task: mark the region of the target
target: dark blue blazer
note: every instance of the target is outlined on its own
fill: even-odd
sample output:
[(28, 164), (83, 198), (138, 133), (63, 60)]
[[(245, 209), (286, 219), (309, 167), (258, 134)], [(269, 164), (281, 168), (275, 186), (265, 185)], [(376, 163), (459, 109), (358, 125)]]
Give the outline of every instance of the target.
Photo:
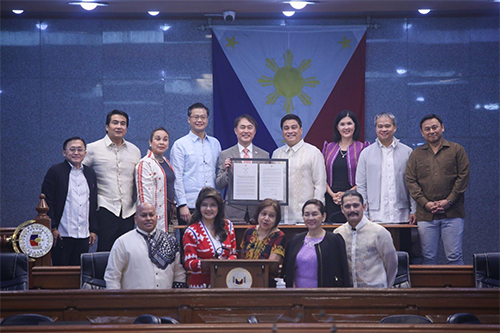
[[(42, 187), (42, 193), (45, 194), (47, 203), (49, 208), (48, 215), (51, 219), (51, 228), (57, 228), (62, 217), (68, 192), (69, 178), (71, 167), (69, 163), (65, 160), (64, 162), (51, 166), (45, 175)], [(89, 198), (90, 203), (89, 208), (89, 226), (90, 232), (97, 233), (98, 231), (97, 212), (97, 188), (96, 175), (93, 169), (85, 165), (83, 171), (88, 184), (90, 193)]]

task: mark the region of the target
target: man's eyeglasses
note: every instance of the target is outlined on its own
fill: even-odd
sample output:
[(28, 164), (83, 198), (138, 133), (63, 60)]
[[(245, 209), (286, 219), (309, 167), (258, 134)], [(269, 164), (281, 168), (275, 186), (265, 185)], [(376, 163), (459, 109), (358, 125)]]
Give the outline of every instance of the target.
[(76, 153), (75, 152), (81, 153), (85, 151), (85, 149), (83, 148), (75, 148), (73, 147), (66, 149), (72, 153)]
[(196, 115), (194, 116), (190, 116), (191, 119), (196, 120), (194, 121), (200, 120), (204, 121), (207, 120), (208, 117), (206, 116), (202, 116)]

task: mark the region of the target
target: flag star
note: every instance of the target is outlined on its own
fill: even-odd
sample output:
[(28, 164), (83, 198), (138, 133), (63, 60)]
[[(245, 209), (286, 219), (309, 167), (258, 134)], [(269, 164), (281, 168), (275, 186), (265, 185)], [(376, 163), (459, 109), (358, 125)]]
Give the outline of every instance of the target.
[(232, 38), (228, 38), (226, 37), (227, 42), (228, 42), (226, 46), (226, 47), (230, 46), (234, 51), (234, 46), (239, 43), (239, 42), (235, 40), (235, 37), (234, 34)]
[(349, 47), (347, 48), (351, 48), (350, 41), (351, 43), (352, 39), (348, 39), (344, 36), (342, 41), (337, 42), (342, 45), (342, 50), (344, 50), (344, 48)]

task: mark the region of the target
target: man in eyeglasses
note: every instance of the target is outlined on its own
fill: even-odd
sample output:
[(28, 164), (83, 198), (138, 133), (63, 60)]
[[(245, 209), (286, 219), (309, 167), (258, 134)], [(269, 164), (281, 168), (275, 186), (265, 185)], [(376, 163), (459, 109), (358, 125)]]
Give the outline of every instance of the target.
[(221, 146), (219, 142), (216, 138), (206, 134), (206, 129), (208, 125), (209, 114), (209, 110), (203, 103), (195, 103), (188, 108), (188, 122), (190, 126), (190, 132), (186, 135), (175, 142), (172, 147), (170, 155), (170, 160), (174, 170), (176, 177), (174, 185), (176, 202), (179, 212), (179, 220), (180, 224), (186, 224), (190, 220), (192, 211), (195, 209), (195, 204), (198, 194), (204, 186), (215, 187), (216, 171), (218, 158), (221, 151)]
[(387, 229), (376, 223), (374, 223), (367, 219), (364, 213), (366, 206), (360, 193), (353, 190), (347, 190), (341, 198), (341, 209), (346, 218), (347, 222), (339, 227), (333, 232), (341, 234), (345, 241), (349, 266), (353, 287), (363, 287), (388, 288), (392, 287), (396, 276), (398, 264), (397, 255), (393, 242), (392, 237)]
[(54, 239), (54, 246), (52, 250), (52, 261), (54, 266), (80, 266), (80, 254), (88, 252), (89, 245), (93, 245), (96, 240), (97, 214), (97, 194), (96, 175), (93, 169), (81, 163), (86, 155), (86, 145), (84, 140), (78, 137), (71, 137), (64, 142), (63, 149), (64, 162), (52, 166), (46, 173), (42, 186), (42, 192), (45, 196), (49, 209), (48, 214), (51, 219), (51, 226)]

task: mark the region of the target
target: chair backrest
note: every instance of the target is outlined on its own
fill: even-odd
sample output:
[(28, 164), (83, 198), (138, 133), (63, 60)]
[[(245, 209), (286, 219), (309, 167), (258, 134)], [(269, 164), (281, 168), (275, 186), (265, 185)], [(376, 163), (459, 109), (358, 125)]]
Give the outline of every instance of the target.
[(145, 315), (141, 315), (135, 319), (134, 324), (179, 324), (179, 323), (176, 319), (169, 317), (160, 317), (148, 314), (143, 314)]
[(29, 290), (29, 262), (27, 254), (15, 253), (0, 253), (0, 270), (1, 274), (0, 281), (0, 290)]
[(81, 254), (81, 289), (106, 289), (106, 283), (104, 279), (104, 276), (110, 252), (98, 252), (94, 253), (85, 253)]
[(500, 288), (500, 252), (494, 252), (490, 253), (473, 254), (473, 260), (475, 288)]
[(148, 314), (144, 314), (139, 316), (135, 319), (134, 324), (161, 324), (161, 319), (157, 316), (152, 315)]
[(447, 323), (452, 324), (481, 324), (480, 320), (474, 314), (468, 313), (455, 313), (457, 314), (450, 315), (447, 319)]
[(20, 314), (18, 315), (10, 316), (4, 319), (0, 324), (0, 326), (24, 326), (41, 325), (39, 324), (54, 322), (52, 318), (45, 316), (37, 314)]
[(388, 316), (383, 318), (379, 323), (392, 324), (431, 324), (432, 322), (431, 320), (426, 317), (415, 315), (391, 315), (393, 316)]
[(398, 263), (398, 268), (396, 276), (393, 287), (398, 288), (411, 288), (411, 285), (409, 269), (409, 256), (407, 252), (401, 251), (397, 251)]

